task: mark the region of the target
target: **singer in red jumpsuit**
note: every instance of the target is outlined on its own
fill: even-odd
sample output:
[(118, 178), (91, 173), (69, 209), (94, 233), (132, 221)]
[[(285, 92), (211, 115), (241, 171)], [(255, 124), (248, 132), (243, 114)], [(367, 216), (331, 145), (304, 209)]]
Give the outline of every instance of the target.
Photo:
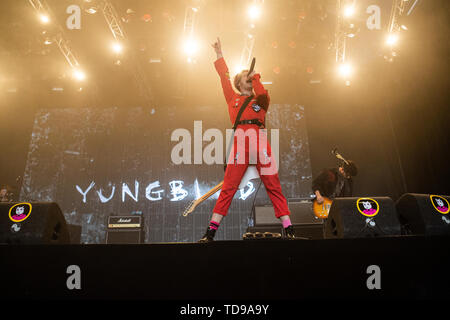
[[(212, 241), (222, 219), (228, 212), (229, 207), (249, 164), (255, 164), (258, 172), (273, 205), (276, 217), (280, 219), (289, 239), (296, 238), (289, 218), (290, 212), (288, 208), (287, 201), (282, 192), (275, 161), (272, 157), (271, 149), (265, 132), (258, 129), (266, 127), (264, 122), (270, 99), (267, 91), (260, 82), (260, 74), (252, 72), (249, 76), (247, 70), (243, 71), (234, 78), (234, 85), (241, 93), (234, 92), (230, 78), (228, 68), (222, 55), (220, 42), (219, 38), (213, 46), (217, 54), (217, 59), (214, 64), (220, 78), (223, 91), (227, 104), (231, 123), (234, 124), (238, 113), (244, 102), (249, 96), (254, 96), (241, 115), (240, 119), (242, 123), (238, 125), (235, 133), (233, 146), (228, 159), (222, 188), (214, 209), (212, 218), (207, 230), (200, 242), (208, 242)], [(257, 139), (248, 138), (240, 139), (239, 136), (245, 136), (246, 134)]]

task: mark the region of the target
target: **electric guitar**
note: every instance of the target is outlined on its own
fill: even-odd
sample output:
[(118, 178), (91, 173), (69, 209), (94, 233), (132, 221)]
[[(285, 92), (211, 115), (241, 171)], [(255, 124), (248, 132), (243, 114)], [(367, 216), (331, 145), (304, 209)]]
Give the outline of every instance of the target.
[[(222, 188), (223, 182), (222, 180), (220, 183), (211, 189), (209, 191), (199, 198), (195, 200), (192, 200), (185, 209), (183, 213), (183, 216), (187, 216), (195, 210), (198, 205), (199, 205), (210, 197)], [(254, 165), (249, 165), (243, 177), (239, 186), (239, 190), (245, 187), (251, 179), (259, 178), (259, 174)]]
[(332, 200), (326, 197), (323, 197), (324, 201), (320, 205), (317, 201), (317, 199), (313, 201), (313, 211), (316, 217), (323, 219), (327, 218), (329, 213), (330, 207), (331, 209)]

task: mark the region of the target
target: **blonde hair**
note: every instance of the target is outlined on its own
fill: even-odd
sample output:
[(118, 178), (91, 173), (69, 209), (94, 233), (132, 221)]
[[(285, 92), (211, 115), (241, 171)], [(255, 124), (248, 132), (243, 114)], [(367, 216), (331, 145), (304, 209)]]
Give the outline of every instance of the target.
[(240, 83), (244, 72), (247, 72), (247, 74), (249, 70), (242, 70), (241, 72), (235, 75), (234, 80), (234, 85), (237, 90), (241, 91), (240, 88)]

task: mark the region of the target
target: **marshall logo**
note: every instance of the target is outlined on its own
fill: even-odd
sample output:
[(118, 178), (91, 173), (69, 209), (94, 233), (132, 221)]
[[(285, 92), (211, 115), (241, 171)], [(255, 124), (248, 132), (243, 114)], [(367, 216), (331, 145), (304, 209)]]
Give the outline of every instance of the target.
[(142, 226), (142, 218), (139, 216), (110, 216), (108, 219), (108, 229), (127, 228), (141, 228)]

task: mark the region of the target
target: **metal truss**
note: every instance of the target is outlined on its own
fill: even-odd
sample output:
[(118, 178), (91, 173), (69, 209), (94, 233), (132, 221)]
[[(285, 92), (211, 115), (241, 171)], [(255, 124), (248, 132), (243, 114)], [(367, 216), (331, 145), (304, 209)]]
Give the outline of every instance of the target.
[(347, 37), (344, 29), (344, 23), (343, 10), (344, 6), (347, 2), (344, 0), (337, 0), (337, 6), (336, 10), (337, 14), (337, 22), (335, 34), (335, 45), (336, 63), (344, 63), (346, 59), (346, 41)]
[(121, 29), (120, 21), (117, 14), (115, 9), (109, 1), (105, 0), (100, 3), (104, 17), (107, 23), (109, 28), (113, 35), (116, 40), (120, 41), (125, 39), (125, 35), (122, 28)]
[(61, 52), (72, 69), (78, 68), (79, 64), (69, 45), (67, 41), (64, 37), (62, 33), (58, 33), (54, 38)]
[(193, 7), (191, 6), (187, 6), (185, 10), (184, 29), (184, 36), (191, 37), (193, 36), (197, 13), (198, 13), (198, 8)]
[[(147, 105), (147, 107), (151, 107), (153, 104), (153, 93), (150, 87), (149, 82), (145, 73), (139, 62), (138, 58), (134, 56), (132, 49), (130, 51), (131, 56), (129, 60), (131, 62), (130, 66), (136, 83), (139, 89), (140, 94), (144, 99)], [(126, 42), (127, 38), (123, 28), (122, 27), (117, 13), (114, 7), (109, 0), (103, 0), (98, 2), (102, 9), (102, 13), (115, 40), (122, 42)]]
[[(62, 54), (65, 58), (71, 68), (77, 68), (79, 65), (78, 61), (75, 56), (69, 44), (69, 42), (65, 37), (63, 28), (60, 25), (56, 24), (56, 19), (52, 19), (52, 20), (58, 30), (58, 31), (54, 37), (54, 40), (58, 46)], [(51, 17), (53, 16), (51, 11), (48, 5), (45, 0), (29, 0), (29, 4), (30, 3), (39, 15), (44, 13)]]
[(401, 27), (399, 23), (399, 18), (402, 16), (406, 9), (406, 5), (407, 1), (403, 0), (393, 0), (391, 14), (388, 26), (388, 32), (390, 33), (394, 33), (400, 31)]
[[(244, 42), (244, 46), (241, 53), (240, 62), (239, 66), (243, 68), (250, 65), (252, 59), (253, 51), (255, 43), (255, 36), (249, 32), (247, 32), (245, 38)], [(257, 6), (262, 6), (264, 2), (264, 0), (253, 0), (253, 4)]]

